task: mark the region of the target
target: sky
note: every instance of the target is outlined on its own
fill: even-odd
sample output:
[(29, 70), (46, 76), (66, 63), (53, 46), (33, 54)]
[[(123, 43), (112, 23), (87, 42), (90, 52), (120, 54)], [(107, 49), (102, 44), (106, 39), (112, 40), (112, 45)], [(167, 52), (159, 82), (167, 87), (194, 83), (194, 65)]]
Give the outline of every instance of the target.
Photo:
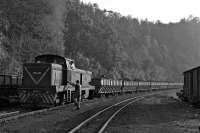
[(97, 3), (100, 9), (105, 9), (114, 11), (119, 13), (124, 16), (130, 15), (134, 18), (143, 19), (147, 18), (150, 21), (155, 21), (159, 20), (164, 23), (175, 22), (181, 21), (180, 20), (180, 19), (189, 17), (189, 15), (192, 15), (196, 17), (200, 17), (200, 0), (80, 0), (86, 3), (90, 2), (93, 3)]

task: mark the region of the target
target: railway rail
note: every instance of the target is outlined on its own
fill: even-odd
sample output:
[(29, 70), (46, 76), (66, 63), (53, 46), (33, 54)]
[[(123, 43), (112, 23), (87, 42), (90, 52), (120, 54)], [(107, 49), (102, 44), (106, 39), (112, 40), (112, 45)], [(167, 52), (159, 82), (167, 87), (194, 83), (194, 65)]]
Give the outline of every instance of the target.
[(12, 111), (14, 112), (10, 112), (6, 113), (8, 112), (2, 113), (0, 115), (0, 119), (1, 119), (11, 116), (16, 115), (20, 113), (20, 111)]
[(119, 102), (108, 107), (107, 107), (93, 115), (82, 122), (69, 131), (68, 133), (77, 133), (75, 132), (83, 133), (94, 132), (99, 133), (103, 133), (108, 125), (117, 114), (126, 107), (131, 104), (138, 101), (143, 99), (149, 96), (151, 96), (159, 93), (161, 92), (155, 92), (157, 93), (153, 93), (140, 96), (133, 97)]
[(5, 123), (9, 121), (14, 120), (28, 116), (29, 116), (42, 113), (48, 111), (59, 109), (65, 106), (63, 105), (58, 106), (49, 108), (38, 109), (33, 111), (34, 110), (27, 110), (19, 111), (15, 111), (7, 113), (1, 113), (0, 116), (0, 124)]

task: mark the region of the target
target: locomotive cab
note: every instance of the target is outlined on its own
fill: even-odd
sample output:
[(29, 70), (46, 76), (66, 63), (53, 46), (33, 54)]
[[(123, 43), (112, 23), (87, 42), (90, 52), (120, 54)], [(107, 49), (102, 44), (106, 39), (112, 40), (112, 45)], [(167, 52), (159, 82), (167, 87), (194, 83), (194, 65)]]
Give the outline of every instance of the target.
[(71, 59), (66, 58), (56, 55), (41, 55), (36, 57), (35, 58), (35, 62), (38, 63), (47, 63), (54, 64), (58, 64), (62, 66), (62, 78), (61, 85), (67, 85), (67, 75), (68, 75), (67, 71), (73, 69), (75, 69), (75, 65), (73, 60)]

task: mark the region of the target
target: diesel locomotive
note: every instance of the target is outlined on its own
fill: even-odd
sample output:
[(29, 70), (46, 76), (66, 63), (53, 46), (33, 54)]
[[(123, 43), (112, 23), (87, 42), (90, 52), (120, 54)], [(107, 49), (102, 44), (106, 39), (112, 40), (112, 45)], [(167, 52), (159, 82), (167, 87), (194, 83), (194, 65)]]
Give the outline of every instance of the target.
[(82, 87), (82, 96), (83, 98), (87, 98), (92, 95), (94, 91), (94, 87), (89, 84), (91, 80), (91, 78), (92, 72), (79, 69), (76, 68), (73, 60), (60, 56), (56, 55), (46, 54), (44, 55), (40, 55), (36, 57), (35, 58), (35, 62), (33, 63), (27, 63), (23, 65), (23, 76), (22, 85), (18, 90), (20, 101), (20, 103), (24, 104), (28, 104), (40, 106), (46, 106), (57, 105), (71, 102), (73, 98), (75, 89), (74, 88), (74, 87), (67, 83), (67, 81), (74, 82), (74, 84), (76, 80), (79, 80)]

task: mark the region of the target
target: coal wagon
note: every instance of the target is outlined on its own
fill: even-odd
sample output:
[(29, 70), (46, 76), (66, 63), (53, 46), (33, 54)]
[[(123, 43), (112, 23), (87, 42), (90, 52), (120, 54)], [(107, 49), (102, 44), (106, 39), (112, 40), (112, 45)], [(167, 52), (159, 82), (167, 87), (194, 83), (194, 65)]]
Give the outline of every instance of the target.
[(18, 102), (18, 94), (17, 90), (22, 83), (22, 76), (21, 76), (17, 74), (16, 75), (14, 74), (0, 74), (0, 102), (1, 106), (3, 103), (3, 105), (8, 104), (14, 102)]

